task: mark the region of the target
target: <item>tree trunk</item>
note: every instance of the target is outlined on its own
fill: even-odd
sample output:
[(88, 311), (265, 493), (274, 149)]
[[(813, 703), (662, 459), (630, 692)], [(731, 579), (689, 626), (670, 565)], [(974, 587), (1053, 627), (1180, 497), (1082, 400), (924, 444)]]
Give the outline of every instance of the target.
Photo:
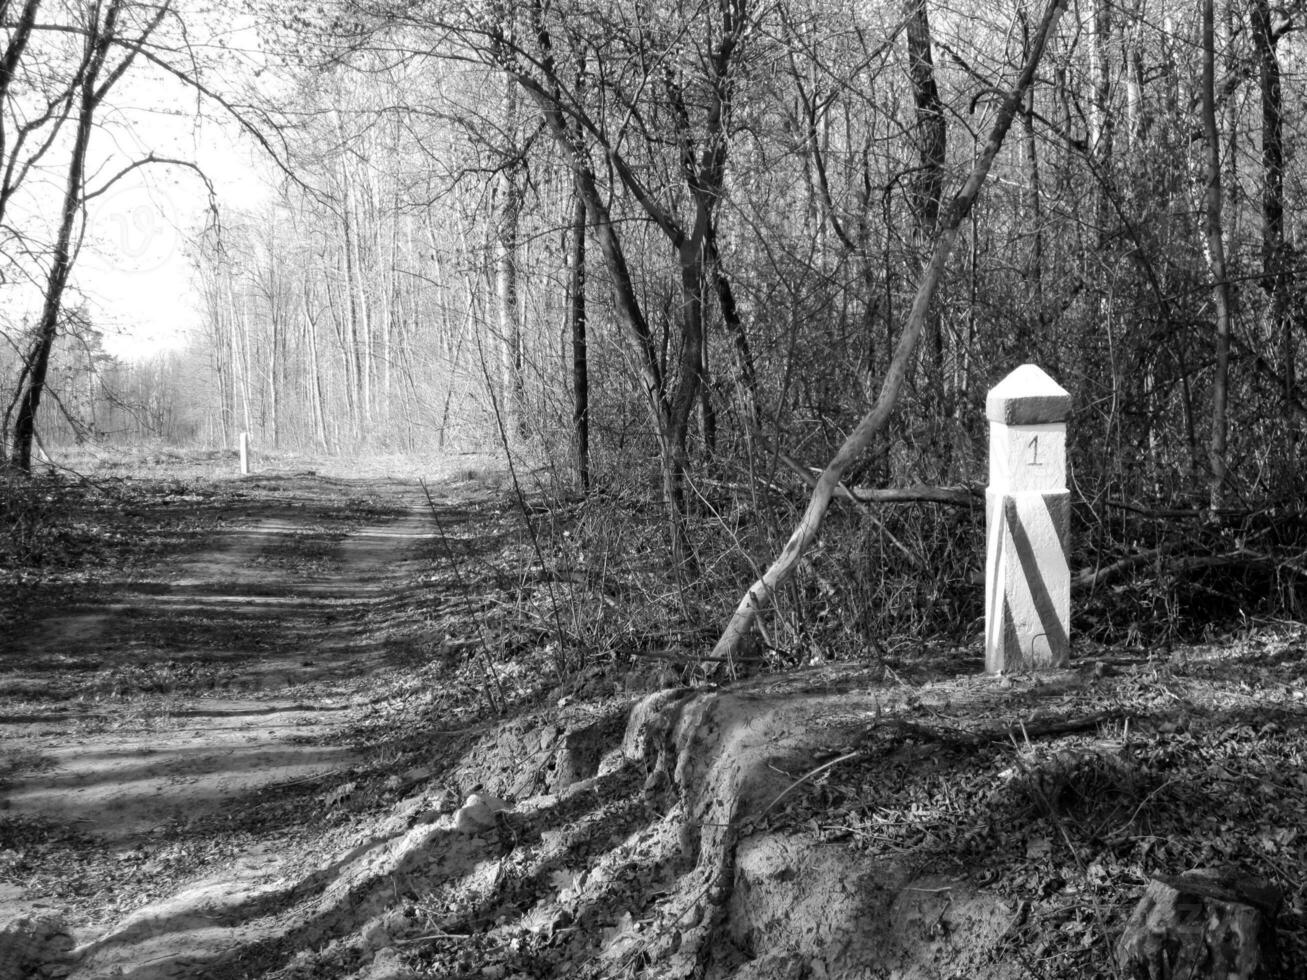
[[(1034, 94), (1032, 90), (1022, 113), (1024, 161), (1027, 169), (1027, 211), (1030, 224), (1030, 251), (1025, 273), (1030, 302), (1034, 311), (1036, 324), (1041, 340), (1045, 331), (1045, 305), (1043, 275), (1044, 253), (1043, 214), (1038, 149), (1034, 125)], [(1022, 29), (1023, 54), (1029, 55), (1029, 17), (1022, 11), (1019, 15)]]
[(1276, 50), (1278, 37), (1274, 32), (1268, 0), (1252, 0), (1250, 15), (1253, 42), (1258, 62), (1262, 118), (1261, 136), (1262, 154), (1262, 289), (1267, 295), (1267, 341), (1273, 345), (1279, 339), (1284, 377), (1284, 450), (1286, 491), (1292, 492), (1297, 478), (1297, 427), (1292, 404), (1294, 392), (1294, 349), (1289, 304), (1288, 252), (1284, 235), (1284, 175), (1283, 104), (1280, 67)]
[[(347, 381), (351, 388), (348, 397), (353, 410), (356, 440), (365, 439), (369, 433), (371, 419), (369, 399), (369, 373), (371, 369), (364, 359), (364, 339), (370, 327), (366, 291), (363, 283), (362, 252), (358, 239), (361, 232), (357, 224), (353, 178), (347, 166), (342, 165), (340, 171), (342, 187), (341, 215), (343, 239), (342, 243), (348, 311), (347, 330), (344, 342), (344, 353), (348, 362)], [(337, 125), (342, 141), (345, 133), (338, 116)]]
[(717, 451), (717, 420), (716, 407), (713, 402), (710, 380), (708, 357), (708, 346), (706, 336), (702, 346), (699, 370), (699, 396), (701, 423), (701, 433), (704, 451), (710, 456)]
[[(9, 94), (15, 72), (30, 41), (41, 0), (25, 0), (23, 8), (11, 28), (12, 32), (0, 58), (0, 105), (7, 106)], [(17, 182), (6, 177), (0, 189), (0, 221), (4, 218), (8, 202), (17, 187)], [(0, 161), (8, 160), (6, 154), (9, 149), (8, 136), (5, 127), (8, 120), (0, 115)]]
[(62, 309), (62, 300), (74, 259), (72, 237), (83, 202), (86, 157), (95, 114), (108, 86), (117, 78), (111, 75), (104, 89), (96, 87), (114, 36), (123, 0), (111, 0), (103, 24), (94, 21), (86, 38), (80, 69), (77, 123), (60, 214), (59, 228), (46, 284), (41, 314), (25, 362), (25, 384), (20, 390), (11, 436), (7, 440), (10, 464), (23, 472), (30, 472), (32, 447), (37, 416), (45, 386), (51, 352), (58, 332)]
[(240, 393), (242, 405), (242, 422), (241, 431), (249, 433), (253, 431), (253, 391), (252, 384), (253, 368), (252, 343), (249, 312), (243, 302), (238, 310), (234, 293), (231, 296), (233, 323), (239, 325), (239, 336), (241, 342), (240, 359)]
[(573, 423), (576, 467), (582, 492), (588, 496), (590, 485), (589, 419), (589, 386), (585, 288), (586, 284), (585, 252), (586, 248), (586, 212), (585, 203), (579, 191), (574, 194), (571, 228), (572, 237), (569, 261), (569, 321), (572, 356), (573, 408)]
[(233, 368), (230, 329), (223, 316), (222, 281), (223, 269), (215, 264), (211, 274), (205, 274), (203, 264), (201, 270), (208, 325), (212, 343), (212, 364), (216, 380), (217, 402), (217, 425), (221, 433), (221, 442), (224, 447), (231, 446), (234, 432), (234, 402), (232, 398), (232, 380)]
[[(1090, 102), (1090, 123), (1089, 148), (1091, 159), (1100, 174), (1110, 175), (1114, 148), (1115, 122), (1111, 101), (1111, 84), (1112, 70), (1111, 59), (1113, 24), (1112, 5), (1118, 0), (1092, 0), (1092, 31), (1091, 64), (1093, 90)], [(1108, 192), (1101, 181), (1096, 183), (1095, 198), (1095, 219), (1096, 245), (1101, 251), (1109, 237), (1109, 228), (1112, 222), (1112, 209)]]
[(1147, 80), (1143, 39), (1145, 0), (1134, 0), (1128, 19), (1122, 29), (1123, 67), (1125, 76), (1127, 132), (1128, 148), (1132, 155), (1138, 154), (1144, 147), (1144, 141), (1150, 129), (1150, 111), (1144, 96)]
[[(946, 123), (933, 68), (932, 39), (926, 0), (908, 0), (905, 10), (905, 30), (907, 42), (909, 78), (911, 82), (916, 110), (917, 173), (911, 182), (911, 200), (914, 217), (914, 238), (923, 254), (935, 237), (943, 193), (944, 170), (946, 162)], [(936, 388), (942, 405), (944, 375), (943, 368), (943, 336), (939, 316), (928, 312), (926, 325), (927, 349), (932, 376), (929, 383)], [(918, 262), (916, 270), (918, 277), (922, 274), (923, 266)]]
[(310, 401), (316, 444), (321, 452), (327, 453), (331, 451), (327, 438), (325, 424), (323, 380), (317, 337), (317, 321), (311, 311), (310, 300), (310, 287), (307, 279), (303, 284), (302, 303), (305, 337), (308, 346), (309, 360), (308, 394)]
[[(341, 387), (344, 395), (346, 419), (351, 435), (358, 435), (358, 412), (355, 402), (354, 362), (346, 313), (352, 314), (352, 304), (348, 301), (352, 294), (347, 289), (346, 304), (348, 311), (342, 308), (332, 284), (340, 282), (341, 257), (336, 256), (335, 269), (330, 271), (335, 274), (325, 277), (324, 292), (340, 357)], [(339, 419), (334, 419), (334, 431), (337, 435), (334, 441), (339, 449)]]
[(502, 103), (503, 125), (508, 144), (502, 151), (503, 157), (499, 168), (495, 221), (495, 273), (500, 341), (500, 409), (503, 415), (504, 431), (511, 446), (519, 443), (525, 433), (525, 418), (521, 320), (519, 315), (518, 282), (519, 221), (522, 201), (517, 142), (517, 85), (512, 76), (505, 74)]
[(1215, 89), (1214, 0), (1203, 0), (1201, 40), (1202, 74), (1200, 98), (1202, 123), (1206, 146), (1206, 183), (1204, 201), (1204, 226), (1207, 256), (1212, 278), (1216, 333), (1209, 457), (1210, 468), (1209, 505), (1213, 515), (1224, 506), (1227, 473), (1228, 387), (1231, 323), (1231, 298), (1227, 272), (1222, 223), (1222, 193), (1221, 148), (1216, 120)]
[(285, 370), (283, 353), (285, 324), (282, 319), (283, 311), (279, 302), (279, 271), (277, 263), (277, 250), (275, 242), (270, 242), (268, 253), (268, 285), (266, 291), (269, 330), (268, 399), (272, 443), (274, 448), (280, 448), (283, 407), (281, 403), (282, 376)]
[(1064, 0), (1051, 0), (1030, 45), (1029, 55), (1013, 90), (1005, 97), (988, 139), (967, 180), (953, 200), (938, 233), (930, 262), (924, 270), (905, 326), (885, 375), (876, 405), (862, 419), (821, 474), (803, 516), (778, 557), (744, 595), (715, 646), (713, 657), (731, 660), (780, 585), (788, 578), (818, 533), (829, 503), (846, 470), (865, 450), (886, 425), (894, 406), (960, 225), (970, 211), (993, 162), (1030, 87), (1050, 35), (1063, 9)]
[(731, 282), (725, 273), (716, 241), (716, 228), (710, 227), (707, 242), (708, 260), (721, 315), (729, 335), (734, 389), (744, 418), (747, 438), (761, 421), (756, 371), (746, 331), (740, 317)]

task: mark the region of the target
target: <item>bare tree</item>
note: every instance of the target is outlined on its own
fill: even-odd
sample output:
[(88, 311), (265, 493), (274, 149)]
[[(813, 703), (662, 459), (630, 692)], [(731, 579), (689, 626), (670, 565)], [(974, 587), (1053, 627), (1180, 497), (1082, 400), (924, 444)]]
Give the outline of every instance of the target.
[[(82, 57), (76, 71), (76, 128), (69, 161), (56, 242), (47, 278), (43, 305), (31, 344), (24, 360), (25, 370), (16, 398), (16, 411), (4, 442), (8, 447), (10, 465), (22, 471), (29, 471), (35, 423), (43, 392), (51, 353), (60, 323), (63, 297), (75, 256), (74, 233), (84, 203), (90, 193), (103, 193), (105, 186), (89, 192), (86, 186), (86, 156), (97, 113), (108, 93), (129, 69), (140, 46), (145, 43), (169, 11), (168, 0), (148, 14), (134, 29), (122, 20), (128, 0), (109, 0), (107, 7), (97, 0), (82, 7), (84, 37)], [(127, 50), (114, 63), (110, 57), (113, 47), (128, 38)]]

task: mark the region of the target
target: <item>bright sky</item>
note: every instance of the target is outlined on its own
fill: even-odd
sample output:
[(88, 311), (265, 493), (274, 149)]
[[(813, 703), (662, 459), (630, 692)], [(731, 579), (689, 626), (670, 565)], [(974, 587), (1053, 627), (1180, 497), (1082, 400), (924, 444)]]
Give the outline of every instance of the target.
[[(88, 306), (110, 352), (129, 360), (181, 347), (201, 322), (193, 265), (188, 255), (192, 242), (210, 219), (208, 189), (193, 169), (153, 163), (129, 174), (88, 205), (87, 236), (73, 273), (74, 284)], [(266, 176), (271, 168), (255, 145), (219, 105), (198, 102), (195, 90), (140, 59), (112, 90), (92, 137), (88, 162), (94, 175), (87, 183), (93, 189), (129, 163), (151, 154), (195, 162), (213, 183), (220, 214), (238, 210), (260, 210), (272, 192)], [(260, 61), (257, 38), (250, 21), (220, 7), (216, 11), (196, 8), (188, 16), (191, 45), (201, 57), (218, 56), (218, 62), (241, 74)], [(209, 76), (207, 82), (222, 90), (228, 80)]]
[[(201, 321), (188, 248), (209, 217), (208, 190), (194, 170), (156, 163), (131, 173), (90, 206), (88, 237), (76, 269), (76, 280), (105, 336), (105, 348), (122, 358), (135, 359), (182, 346)], [(119, 143), (131, 138), (145, 146), (136, 148), (133, 157), (148, 153), (196, 162), (213, 182), (220, 210), (256, 208), (270, 194), (255, 153), (233, 125), (210, 119), (200, 123), (181, 114), (129, 109)], [(121, 145), (107, 174), (121, 167), (130, 147)]]

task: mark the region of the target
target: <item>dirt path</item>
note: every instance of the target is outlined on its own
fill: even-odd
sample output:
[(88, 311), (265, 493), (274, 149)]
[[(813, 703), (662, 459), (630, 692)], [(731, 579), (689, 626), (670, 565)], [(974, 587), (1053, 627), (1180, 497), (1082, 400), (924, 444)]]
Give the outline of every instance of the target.
[[(414, 653), (413, 639), (377, 624), (377, 610), (405, 587), (434, 533), (431, 513), (420, 487), (411, 484), (337, 481), (307, 476), (251, 482), (234, 516), (218, 527), (200, 550), (112, 580), (86, 601), (31, 611), (28, 620), (4, 639), (0, 662), (0, 754), (10, 772), (0, 803), (6, 817), (62, 826), (126, 854), (162, 829), (204, 822), (275, 791), (321, 781), (360, 762), (359, 748), (333, 737), (367, 698), (369, 674), (401, 664)], [(22, 887), (2, 885), (0, 903), (23, 901)]]

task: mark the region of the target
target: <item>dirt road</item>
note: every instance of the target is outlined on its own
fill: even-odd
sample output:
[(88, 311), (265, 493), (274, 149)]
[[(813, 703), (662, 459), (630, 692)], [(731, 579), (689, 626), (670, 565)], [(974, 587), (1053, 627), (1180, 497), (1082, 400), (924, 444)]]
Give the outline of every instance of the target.
[[(211, 511), (206, 533), (191, 534), (183, 555), (111, 572), (82, 598), (35, 602), (0, 646), (0, 816), (29, 831), (32, 847), (0, 850), (0, 865), (27, 860), (44, 846), (78, 842), (79, 866), (61, 889), (36, 869), (34, 887), (0, 883), (0, 911), (71, 902), (86, 922), (116, 911), (113, 861), (129, 868), (163, 838), (180, 843), (173, 862), (153, 857), (156, 873), (194, 863), (198, 828), (259, 823), (274, 798), (325, 792), (362, 760), (363, 749), (339, 736), (369, 701), (369, 677), (403, 668), (429, 653), (431, 638), (419, 622), (393, 614), (436, 545), (432, 513), (420, 485), (393, 482), (337, 480), (303, 475), (231, 482), (222, 496), (170, 501), (174, 510)], [(465, 516), (446, 498), (451, 527)], [(149, 521), (136, 524), (136, 533), (152, 534)]]

